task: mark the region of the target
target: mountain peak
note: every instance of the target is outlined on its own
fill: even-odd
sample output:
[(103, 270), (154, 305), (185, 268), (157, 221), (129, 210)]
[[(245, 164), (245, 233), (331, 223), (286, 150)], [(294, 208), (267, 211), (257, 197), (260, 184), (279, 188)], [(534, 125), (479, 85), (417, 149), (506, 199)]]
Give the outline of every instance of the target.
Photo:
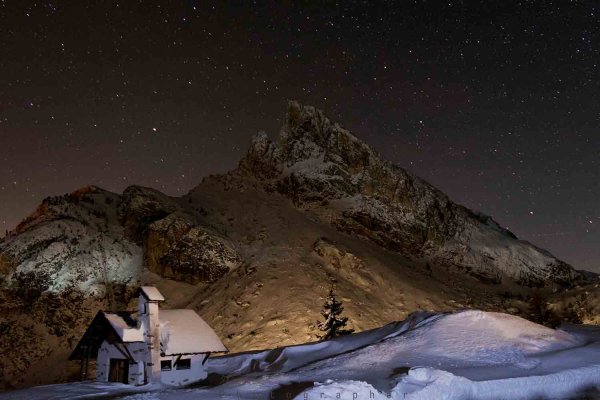
[(271, 141), (264, 132), (254, 137), (247, 155), (240, 162), (239, 170), (242, 174), (253, 176), (269, 191), (277, 191), (292, 199), (295, 205), (324, 217), (340, 230), (364, 237), (392, 251), (397, 251), (409, 256), (425, 257), (436, 263), (457, 265), (483, 280), (499, 283), (507, 277), (522, 284), (536, 286), (548, 280), (563, 283), (571, 281), (576, 274), (572, 268), (548, 253), (520, 240), (489, 217), (454, 203), (441, 191), (400, 167), (382, 159), (376, 151), (338, 124), (330, 121), (321, 110), (290, 100), (284, 124), (276, 141)]
[(281, 137), (281, 141), (299, 140), (306, 136), (321, 147), (326, 148), (329, 146), (328, 140), (333, 128), (340, 129), (339, 125), (332, 123), (323, 111), (308, 105), (303, 105), (292, 99), (288, 104), (285, 122)]
[(321, 110), (300, 104), (296, 101), (289, 101), (284, 124), (276, 141), (271, 141), (263, 131), (253, 137), (248, 153), (240, 162), (240, 169), (243, 173), (252, 175), (262, 180), (268, 180), (278, 177), (301, 177), (305, 180), (313, 179), (326, 183), (325, 191), (330, 195), (339, 197), (342, 193), (334, 194), (340, 190), (344, 195), (358, 193), (361, 189), (361, 177), (371, 165), (386, 164), (372, 148), (336, 123), (332, 123)]

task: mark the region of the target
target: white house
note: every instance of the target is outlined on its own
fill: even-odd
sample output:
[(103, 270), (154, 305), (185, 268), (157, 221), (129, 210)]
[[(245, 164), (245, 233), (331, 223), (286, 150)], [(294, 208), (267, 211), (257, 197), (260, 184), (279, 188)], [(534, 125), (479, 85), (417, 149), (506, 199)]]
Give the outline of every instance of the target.
[(119, 382), (135, 385), (158, 382), (174, 386), (185, 385), (207, 378), (206, 361), (211, 352), (227, 352), (226, 348), (212, 329), (194, 310), (184, 309), (159, 310), (159, 303), (165, 299), (155, 287), (145, 286), (140, 288), (137, 313), (128, 311), (118, 312), (109, 312), (99, 311), (71, 355), (70, 360), (81, 360), (81, 371), (82, 379), (87, 379), (89, 359), (96, 359), (96, 380), (104, 382)]

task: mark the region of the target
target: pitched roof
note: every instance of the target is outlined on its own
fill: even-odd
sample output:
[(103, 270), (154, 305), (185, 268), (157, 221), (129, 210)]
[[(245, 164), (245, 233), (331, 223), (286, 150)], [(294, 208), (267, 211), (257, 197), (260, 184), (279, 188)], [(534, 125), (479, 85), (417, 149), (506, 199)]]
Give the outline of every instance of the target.
[(141, 292), (148, 300), (153, 301), (163, 301), (165, 300), (161, 293), (160, 293), (156, 287), (152, 286), (143, 286), (139, 288)]
[[(135, 321), (131, 317), (131, 312), (106, 313), (102, 311), (98, 312), (88, 327), (86, 331), (69, 357), (70, 360), (79, 360), (87, 356), (93, 359), (97, 357), (98, 350), (104, 340), (110, 341), (108, 343), (122, 342), (123, 336), (129, 341), (134, 341), (130, 334), (135, 329), (136, 325)], [(130, 325), (132, 328), (125, 328)], [(128, 333), (124, 331), (128, 329)]]
[[(224, 352), (228, 351), (214, 331), (194, 310), (186, 309), (178, 309), (172, 310), (160, 309), (159, 314), (159, 319), (161, 335), (161, 351), (167, 355), (178, 354), (187, 354), (213, 352)], [(122, 342), (144, 342), (143, 332), (132, 317), (131, 313), (123, 312), (116, 313), (102, 312), (103, 316), (118, 335)]]
[[(194, 310), (185, 309), (169, 310), (160, 309), (159, 314), (159, 319), (161, 334), (161, 352), (168, 355), (204, 353), (213, 352), (228, 352), (226, 348), (212, 329)], [(70, 356), (71, 360), (87, 357), (96, 358), (98, 350), (103, 341), (107, 340), (111, 343), (119, 343), (144, 342), (143, 332), (134, 316), (134, 312), (129, 311), (115, 312), (107, 312), (99, 311)], [(142, 286), (139, 291), (150, 301), (162, 301), (165, 299), (156, 288), (151, 286)]]
[(194, 310), (186, 309), (176, 309), (172, 310), (160, 310), (159, 316), (161, 333), (161, 349), (166, 355), (177, 354), (202, 353), (211, 352), (224, 352), (228, 351), (214, 331)]
[(103, 312), (104, 316), (114, 330), (119, 336), (123, 342), (142, 342), (144, 341), (142, 329), (138, 329), (137, 322), (132, 318), (131, 313), (123, 312), (115, 313), (107, 312)]

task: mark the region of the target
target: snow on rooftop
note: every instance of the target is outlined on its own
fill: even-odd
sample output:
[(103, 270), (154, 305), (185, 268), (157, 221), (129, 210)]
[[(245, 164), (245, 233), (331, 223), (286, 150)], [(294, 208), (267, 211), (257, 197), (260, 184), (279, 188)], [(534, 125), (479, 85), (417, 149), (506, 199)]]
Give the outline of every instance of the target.
[(150, 286), (144, 286), (140, 287), (141, 291), (148, 300), (153, 301), (163, 301), (165, 300), (161, 293), (160, 293), (156, 287)]
[(131, 321), (127, 321), (124, 314), (104, 312), (105, 317), (120, 337), (123, 342), (144, 342), (143, 334), (142, 330), (137, 327), (137, 324), (132, 326)]
[(160, 310), (159, 316), (161, 336), (161, 347), (166, 355), (178, 354), (203, 353), (210, 352), (224, 352), (228, 351), (213, 330), (194, 310), (184, 309), (177, 309), (175, 310)]
[[(186, 309), (165, 310), (161, 308), (159, 315), (162, 351), (167, 355), (215, 352), (224, 352), (228, 351), (214, 331), (194, 310)], [(128, 313), (116, 313), (104, 312), (104, 315), (115, 331), (119, 335), (123, 342), (144, 342), (143, 331)]]

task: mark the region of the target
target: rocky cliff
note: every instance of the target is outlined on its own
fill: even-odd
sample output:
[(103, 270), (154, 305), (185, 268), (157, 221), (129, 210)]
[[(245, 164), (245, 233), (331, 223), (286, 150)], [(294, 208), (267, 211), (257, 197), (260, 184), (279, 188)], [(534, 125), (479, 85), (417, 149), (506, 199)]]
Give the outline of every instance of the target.
[(266, 189), (280, 192), (292, 199), (296, 205), (314, 212), (341, 230), (364, 237), (387, 249), (405, 254), (429, 259), (433, 262), (453, 265), (482, 279), (499, 284), (506, 277), (526, 286), (541, 286), (549, 282), (568, 284), (578, 275), (570, 266), (531, 244), (518, 240), (514, 234), (498, 225), (492, 218), (453, 203), (445, 194), (407, 171), (382, 159), (372, 148), (326, 117), (317, 109), (290, 101), (286, 121), (276, 142), (270, 141), (265, 134), (255, 135), (247, 155), (240, 163), (240, 171), (258, 179)]

